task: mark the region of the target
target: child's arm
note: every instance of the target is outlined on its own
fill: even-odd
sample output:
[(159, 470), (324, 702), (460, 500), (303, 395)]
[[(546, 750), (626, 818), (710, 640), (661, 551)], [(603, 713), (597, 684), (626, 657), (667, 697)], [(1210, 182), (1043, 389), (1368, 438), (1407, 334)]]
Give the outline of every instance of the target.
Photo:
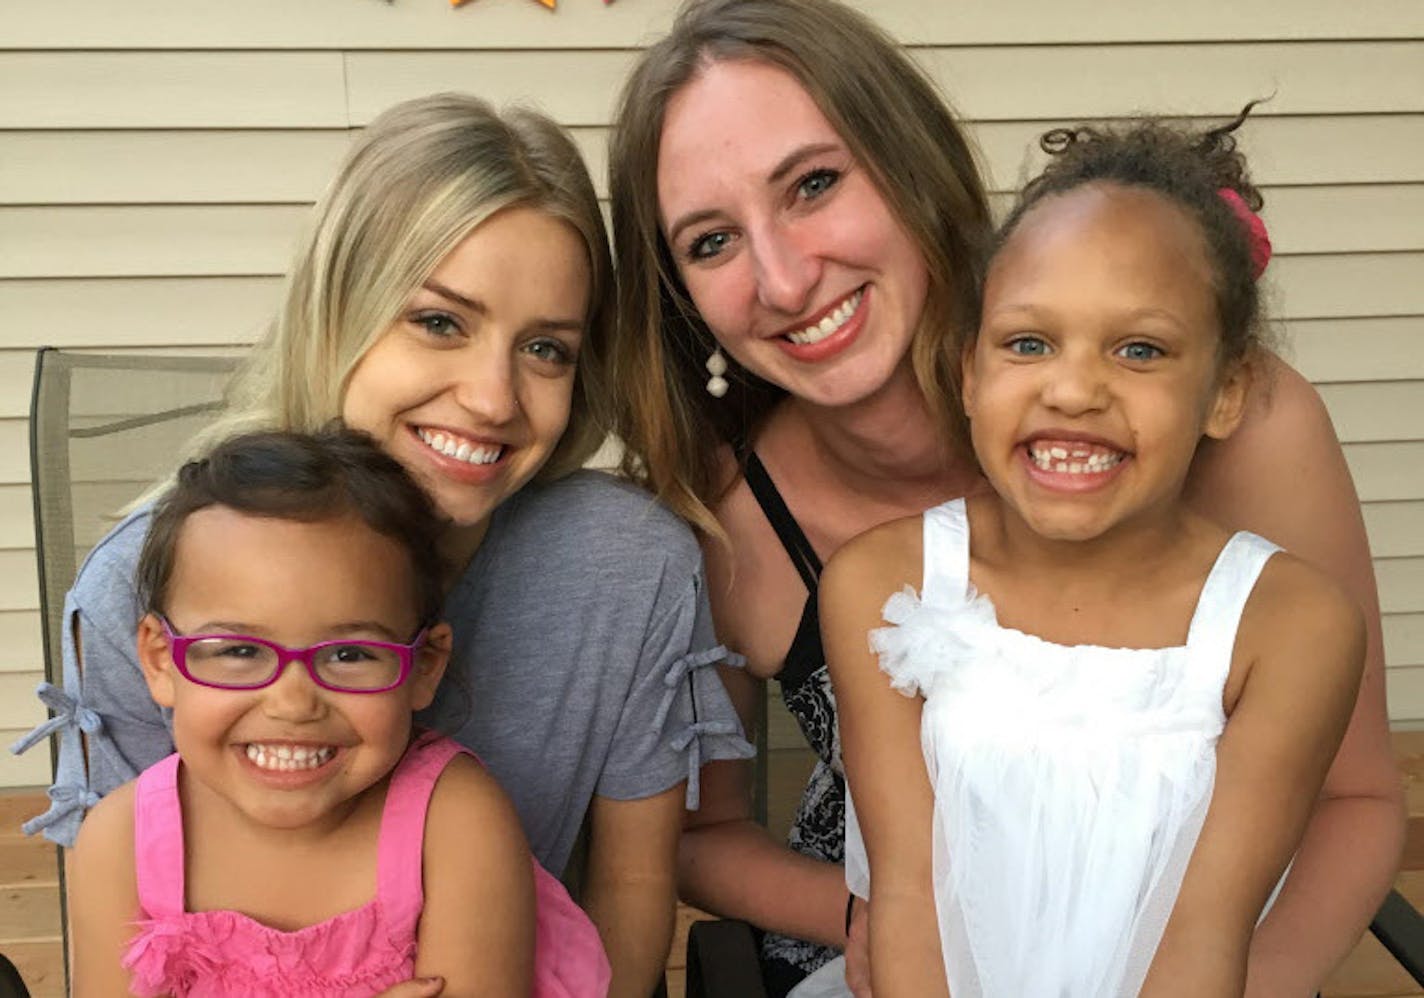
[(1319, 989), (1329, 971), (1351, 951), (1395, 877), (1404, 840), (1403, 786), (1389, 738), (1379, 603), (1371, 556), (1357, 494), (1327, 411), (1318, 393), (1303, 377), (1278, 358), (1269, 356), (1241, 427), (1228, 440), (1203, 442), (1188, 481), (1188, 495), (1196, 509), (1228, 529), (1247, 529), (1267, 537), (1338, 582), (1364, 610), (1369, 637), (1364, 674), (1351, 721), (1311, 817), (1287, 883), (1270, 914), (1252, 937), (1247, 994), (1261, 998), (1307, 998)]
[(433, 791), (426, 823), (423, 864), (424, 906), (418, 930), (415, 976), (441, 978), (444, 997), (529, 995), (532, 983), (535, 928), (535, 908), (532, 862), (515, 810), (495, 781), (474, 759), (459, 755), (448, 764)]
[(1250, 940), (1262, 907), (1298, 845), (1351, 714), (1361, 676), (1366, 638), (1360, 610), (1326, 579), (1297, 559), (1278, 554), (1268, 562), (1244, 613), (1237, 637), (1232, 683), (1225, 696), (1230, 715), (1217, 749), (1217, 774), (1211, 803), (1172, 915), (1143, 990), (1143, 996), (1238, 996), (1243, 993)]
[(89, 810), (69, 858), (68, 903), (73, 961), (73, 993), (74, 997), (129, 995), (129, 974), (120, 964), (126, 948), (136, 931), (134, 924), (139, 912), (134, 857), (133, 801), (134, 783), (125, 783)]
[(870, 962), (872, 985), (876, 997), (948, 995), (932, 883), (932, 827), (933, 795), (920, 745), (921, 697), (907, 698), (894, 690), (868, 646), (867, 632), (882, 625), (881, 611), (888, 596), (910, 582), (919, 583), (922, 559), (922, 518), (916, 517), (877, 528), (844, 546), (829, 562), (820, 580), (820, 616), (824, 645), (838, 706), (843, 760), (868, 856), (871, 873)]

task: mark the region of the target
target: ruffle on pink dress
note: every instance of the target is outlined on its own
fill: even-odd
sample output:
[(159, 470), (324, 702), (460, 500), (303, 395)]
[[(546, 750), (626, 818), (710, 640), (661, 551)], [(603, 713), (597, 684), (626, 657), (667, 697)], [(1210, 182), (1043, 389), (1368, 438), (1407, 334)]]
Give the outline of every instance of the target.
[[(371, 996), (413, 976), (417, 925), (423, 904), (422, 851), (426, 811), (436, 781), (452, 757), (466, 750), (446, 737), (426, 732), (413, 743), (392, 775), (383, 811), (378, 850), (377, 896), (364, 906), (290, 933), (268, 927), (243, 914), (226, 910), (186, 912), (182, 818), (177, 782), (179, 756), (169, 756), (140, 775), (135, 794), (136, 873), (142, 916), (122, 963), (131, 973), (131, 990), (139, 996), (284, 998), (288, 996)], [(534, 995), (540, 998), (592, 998), (606, 995), (611, 974), (597, 931), (557, 880), (535, 862), (537, 918)]]

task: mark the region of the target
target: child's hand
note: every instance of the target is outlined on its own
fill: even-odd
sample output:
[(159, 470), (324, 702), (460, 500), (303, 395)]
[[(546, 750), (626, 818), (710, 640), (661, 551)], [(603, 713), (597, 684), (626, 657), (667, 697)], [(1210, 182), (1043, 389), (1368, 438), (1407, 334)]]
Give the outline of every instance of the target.
[(401, 983), (381, 993), (377, 998), (435, 998), (442, 993), (444, 986), (443, 977), (427, 977), (415, 978)]

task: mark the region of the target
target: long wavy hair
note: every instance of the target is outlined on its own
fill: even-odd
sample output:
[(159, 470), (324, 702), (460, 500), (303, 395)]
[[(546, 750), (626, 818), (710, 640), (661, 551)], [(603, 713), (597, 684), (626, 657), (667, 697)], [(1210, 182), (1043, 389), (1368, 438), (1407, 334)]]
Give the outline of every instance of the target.
[(622, 93), (610, 145), (610, 176), (620, 327), (611, 357), (615, 428), (624, 445), (623, 472), (658, 494), (669, 506), (705, 533), (722, 535), (708, 506), (727, 483), (718, 458), (721, 446), (749, 444), (784, 391), (738, 368), (729, 374), (730, 391), (720, 400), (706, 394), (704, 362), (716, 343), (685, 290), (659, 224), (657, 197), (658, 148), (668, 101), (709, 63), (727, 60), (757, 61), (781, 68), (796, 78), (849, 147), (921, 253), (931, 277), (927, 301), (910, 351), (915, 377), (934, 411), (947, 413), (940, 428), (949, 444), (965, 440), (957, 384), (959, 343), (976, 321), (983, 255), (991, 233), (990, 215), (974, 151), (936, 88), (894, 41), (865, 16), (835, 0), (691, 0), (683, 5), (669, 34), (643, 52)]
[(229, 385), (227, 411), (194, 440), (189, 453), (199, 456), (230, 436), (260, 430), (314, 432), (340, 415), (348, 379), (364, 355), (397, 318), (413, 292), (464, 238), (495, 213), (514, 206), (533, 208), (572, 225), (585, 243), (591, 278), (587, 328), (579, 357), (567, 430), (538, 477), (551, 480), (579, 468), (599, 448), (609, 429), (607, 353), (612, 332), (612, 271), (605, 228), (592, 182), (574, 143), (553, 121), (534, 111), (518, 108), (500, 112), (479, 98), (448, 92), (407, 101), (384, 111), (364, 129), (314, 210), (285, 284), (282, 303), (263, 340), (253, 348)]

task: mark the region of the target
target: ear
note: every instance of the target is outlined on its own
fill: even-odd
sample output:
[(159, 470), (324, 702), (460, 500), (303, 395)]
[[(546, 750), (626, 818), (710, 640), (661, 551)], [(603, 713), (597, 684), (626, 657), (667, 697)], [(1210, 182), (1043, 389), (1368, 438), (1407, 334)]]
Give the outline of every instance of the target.
[(1250, 360), (1241, 360), (1234, 363), (1219, 375), (1214, 397), (1207, 412), (1202, 434), (1212, 439), (1223, 440), (1231, 436), (1239, 426), (1244, 416), (1253, 381), (1253, 370)]
[(975, 395), (977, 384), (974, 371), (977, 337), (965, 344), (961, 352), (960, 364), (961, 368), (961, 382), (960, 387), (961, 403), (967, 417), (972, 420), (974, 415)]
[(148, 613), (139, 622), (136, 639), (139, 662), (152, 699), (161, 707), (172, 707), (175, 699), (176, 667), (173, 662), (169, 640), (161, 624), (153, 613)]
[(446, 670), (452, 650), (452, 630), (449, 624), (441, 622), (428, 629), (425, 642), (416, 655), (411, 676), (409, 680), (412, 710), (422, 710), (432, 703), (438, 686)]

